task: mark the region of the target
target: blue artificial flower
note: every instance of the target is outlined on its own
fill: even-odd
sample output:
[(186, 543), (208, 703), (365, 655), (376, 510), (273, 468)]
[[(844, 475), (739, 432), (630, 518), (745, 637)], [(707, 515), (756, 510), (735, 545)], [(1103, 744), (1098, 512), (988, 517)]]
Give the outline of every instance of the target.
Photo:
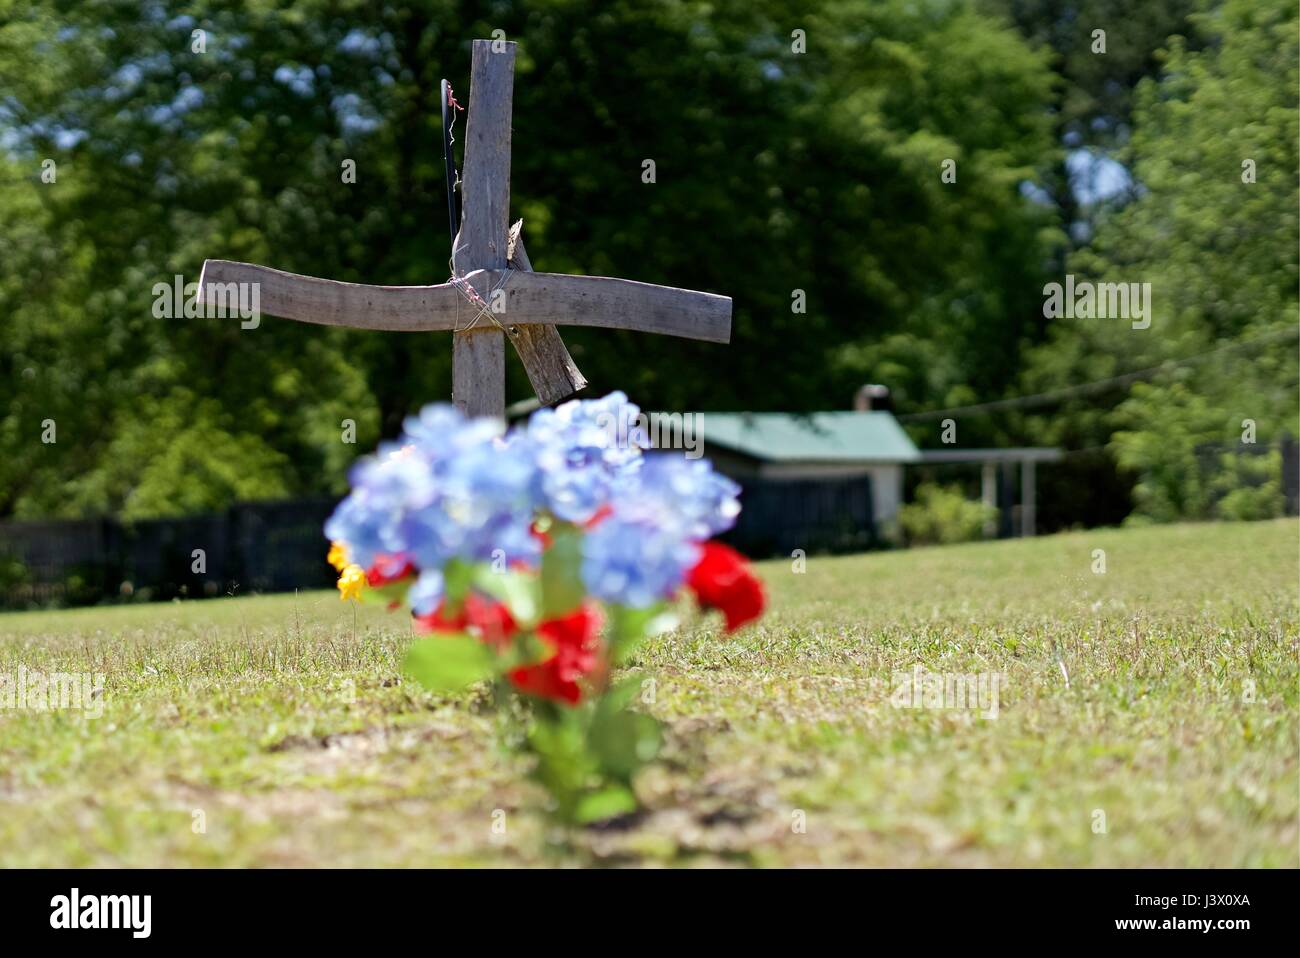
[(616, 514), (601, 521), (582, 538), (582, 576), (584, 584), (591, 594), (604, 601), (637, 608), (644, 608), (669, 597), (680, 587), (699, 557), (701, 547), (680, 534), (680, 529), (644, 520), (629, 520)]
[(641, 457), (641, 449), (649, 447), (649, 439), (640, 424), (640, 408), (628, 401), (624, 393), (616, 391), (599, 400), (571, 401), (552, 409), (541, 409), (532, 416), (527, 427), (528, 437), (535, 450), (539, 493), (545, 508), (558, 518), (575, 523), (585, 523), (609, 500), (617, 485), (635, 473)]
[(405, 419), (399, 446), (412, 446), (431, 463), (452, 461), (460, 451), (481, 445), (501, 435), (504, 427), (499, 420), (488, 418), (468, 419), (454, 406), (442, 402), (425, 406), (417, 416), (409, 416)]
[(444, 576), (440, 569), (427, 569), (422, 571), (406, 597), (412, 609), (417, 615), (426, 615), (436, 610), (442, 600), (445, 584)]
[(670, 453), (658, 453), (647, 456), (634, 484), (625, 490), (614, 506), (616, 512), (648, 511), (661, 517), (660, 521), (681, 524), (687, 537), (703, 540), (733, 527), (740, 510), (738, 498), (740, 486), (729, 478), (714, 471), (712, 465), (705, 459), (688, 460), (683, 456)]
[(611, 513), (584, 536), (582, 575), (589, 592), (606, 601), (641, 608), (672, 595), (682, 584), (699, 556), (698, 542), (733, 525), (740, 508), (736, 498), (740, 488), (732, 481), (714, 472), (705, 460), (692, 461), (671, 453), (648, 454), (634, 480), (618, 485), (610, 503)]
[(540, 556), (540, 545), (530, 531), (537, 505), (535, 452), (523, 436), (513, 435), (505, 439), (495, 439), (462, 449), (440, 478), (439, 519), (450, 523), (445, 549), (448, 554), (468, 561), (489, 561), (499, 549), (507, 561), (517, 560), (534, 561)]
[(676, 592), (699, 557), (699, 542), (732, 526), (739, 511), (739, 487), (702, 460), (691, 461), (672, 453), (641, 454), (648, 444), (638, 408), (617, 391), (599, 400), (571, 402), (535, 413), (526, 427), (503, 437), (501, 425), (493, 420), (469, 420), (448, 404), (431, 405), (406, 420), (399, 442), (382, 444), (377, 456), (360, 461), (350, 474), (352, 489), (325, 525), (329, 538), (347, 543), (352, 561), (368, 569), (381, 556), (396, 556), (413, 562), (421, 573), (409, 597), (418, 614), (435, 609), (443, 590), (442, 570), (450, 560), (537, 563), (541, 545), (530, 529), (538, 513), (545, 511), (565, 521), (584, 524), (600, 515), (600, 520), (583, 537), (581, 574), (588, 590), (598, 599), (643, 608)]
[(491, 420), (466, 420), (459, 411), (445, 404), (430, 406), (407, 420), (399, 443), (383, 445), (377, 458), (364, 460), (350, 474), (353, 488), (326, 524), (326, 535), (348, 543), (354, 561), (368, 568), (378, 554), (407, 555), (421, 570), (438, 569), (453, 557), (473, 561), (491, 559), (499, 548), (508, 560), (536, 560), (539, 546), (529, 532), (536, 506), (536, 470), (531, 447), (521, 438), (500, 439), (501, 425)]
[(351, 560), (368, 569), (379, 554), (410, 554), (413, 550), (405, 520), (410, 513), (433, 501), (435, 493), (427, 468), (416, 458), (389, 451), (379, 457), (364, 459), (351, 470), (350, 479), (353, 490), (339, 505), (325, 525), (327, 538), (347, 543)]

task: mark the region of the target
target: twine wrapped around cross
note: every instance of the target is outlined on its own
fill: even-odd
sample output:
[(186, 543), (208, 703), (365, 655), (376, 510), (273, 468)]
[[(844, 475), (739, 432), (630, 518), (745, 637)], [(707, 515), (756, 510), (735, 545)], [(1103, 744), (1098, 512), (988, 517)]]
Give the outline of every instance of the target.
[[(221, 260), (206, 260), (199, 282), (199, 301), (219, 298), (210, 287), (236, 283), (259, 283), (262, 312), (303, 322), (376, 330), (405, 331), (445, 330), (453, 333), (453, 402), (469, 416), (505, 416), (504, 343), (508, 337), (519, 355), (538, 399), (548, 406), (571, 395), (587, 385), (555, 327), (565, 325), (627, 329), (722, 343), (729, 343), (732, 305), (730, 297), (612, 278), (533, 272), (523, 241), (521, 221), (508, 226), (511, 130), (515, 43), (475, 39), (473, 46), (459, 232), (453, 241), (452, 278), (440, 285), (403, 287), (352, 284), (284, 272), (258, 265)], [(472, 320), (461, 319), (466, 302), (473, 308)]]
[[(481, 319), (486, 318), (503, 332), (510, 333), (509, 329), (501, 324), (494, 315), (489, 302), (482, 298), (473, 287), (463, 278), (454, 275), (448, 279), (448, 283), (456, 287), (475, 310), (475, 314), (472, 320), (464, 326), (457, 323), (453, 332), (464, 332), (475, 327)], [(489, 299), (495, 296), (498, 291), (503, 289), (509, 280), (512, 270), (508, 268), (502, 272), (502, 277), (489, 291)]]

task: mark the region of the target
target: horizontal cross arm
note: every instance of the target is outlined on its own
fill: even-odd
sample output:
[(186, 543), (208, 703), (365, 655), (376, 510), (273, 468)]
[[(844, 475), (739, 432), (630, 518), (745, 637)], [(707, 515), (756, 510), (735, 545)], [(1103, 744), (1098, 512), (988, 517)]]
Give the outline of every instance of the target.
[(257, 284), (260, 311), (269, 315), (316, 324), (389, 331), (451, 330), (455, 328), (455, 311), (458, 303), (464, 307), (465, 325), (472, 316), (461, 293), (449, 284), (430, 286), (382, 286), (346, 283), (282, 271), (258, 265), (224, 260), (206, 260), (200, 277), (198, 294), (200, 302), (222, 302), (223, 288), (230, 284)]
[[(492, 289), (504, 289), (504, 309), (493, 317), (503, 325), (568, 325), (633, 330), (722, 343), (730, 342), (731, 301), (730, 297), (620, 279), (521, 271), (476, 270), (464, 277), (484, 299), (493, 302)], [(260, 312), (309, 323), (388, 331), (452, 331), (473, 325), (478, 311), (457, 287), (449, 283), (432, 286), (378, 286), (346, 283), (289, 273), (257, 265), (221, 260), (206, 260), (199, 282), (200, 302), (221, 301), (223, 287), (231, 283), (257, 283)]]
[(514, 324), (569, 325), (633, 330), (720, 343), (729, 343), (732, 303), (730, 297), (621, 279), (578, 275), (514, 271), (503, 284), (506, 295), (505, 321)]

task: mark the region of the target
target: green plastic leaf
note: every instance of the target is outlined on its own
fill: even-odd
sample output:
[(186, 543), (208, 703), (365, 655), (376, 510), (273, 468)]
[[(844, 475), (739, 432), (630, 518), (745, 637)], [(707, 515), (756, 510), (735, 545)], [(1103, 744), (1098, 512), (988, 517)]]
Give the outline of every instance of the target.
[(542, 617), (548, 619), (571, 612), (580, 605), (586, 595), (581, 576), (581, 533), (573, 526), (556, 523), (552, 536), (552, 544), (543, 554), (541, 567)]
[(537, 621), (540, 609), (540, 582), (536, 576), (513, 570), (497, 572), (487, 565), (481, 565), (475, 570), (473, 582), (477, 590), (505, 604), (517, 624), (524, 629), (531, 628)]
[(667, 604), (662, 602), (643, 609), (618, 606), (609, 606), (609, 638), (614, 665), (623, 664), (639, 644), (645, 638), (668, 631), (676, 626), (676, 617), (668, 608)]
[(493, 678), (497, 672), (497, 664), (491, 650), (476, 638), (462, 634), (432, 637), (414, 642), (408, 650), (402, 669), (429, 691), (450, 692), (458, 691), (478, 681)]
[(474, 579), (475, 571), (473, 565), (454, 559), (446, 563), (443, 569), (444, 583), (444, 601), (446, 613), (453, 615), (459, 613), (461, 607)]
[(528, 735), (529, 748), (537, 760), (532, 775), (556, 800), (559, 816), (571, 820), (575, 818), (579, 798), (598, 774), (597, 762), (588, 749), (580, 722), (565, 712), (552, 719), (539, 719), (533, 726)]
[(500, 668), (504, 672), (520, 667), (541, 663), (555, 654), (555, 647), (532, 632), (525, 632), (517, 635), (501, 659)]
[(584, 796), (579, 800), (574, 817), (580, 823), (587, 824), (634, 811), (638, 808), (636, 799), (630, 789), (621, 785), (611, 785)]
[(659, 723), (649, 715), (628, 710), (609, 712), (602, 710), (594, 714), (588, 737), (590, 748), (604, 770), (611, 776), (626, 781), (643, 765), (654, 758), (660, 748), (661, 734)]
[(372, 597), (389, 607), (395, 603), (400, 606), (405, 604), (407, 595), (414, 582), (414, 578), (409, 578), (402, 581), (380, 586), (371, 587), (363, 593), (363, 597)]

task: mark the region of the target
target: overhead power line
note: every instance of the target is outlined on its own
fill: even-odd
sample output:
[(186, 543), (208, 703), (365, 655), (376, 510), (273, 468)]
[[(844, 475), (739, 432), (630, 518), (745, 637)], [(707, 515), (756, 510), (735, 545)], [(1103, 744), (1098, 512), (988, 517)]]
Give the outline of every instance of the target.
[(1102, 392), (1146, 378), (1170, 369), (1200, 361), (1216, 354), (1297, 336), (1300, 329), (1278, 331), (1251, 339), (1224, 345), (1209, 351), (1180, 359), (1168, 360), (1157, 365), (1090, 382), (1041, 393), (981, 403), (902, 415), (897, 417), (902, 422), (920, 421), (957, 415), (976, 415), (1013, 409), (1053, 404), (1065, 399)]

